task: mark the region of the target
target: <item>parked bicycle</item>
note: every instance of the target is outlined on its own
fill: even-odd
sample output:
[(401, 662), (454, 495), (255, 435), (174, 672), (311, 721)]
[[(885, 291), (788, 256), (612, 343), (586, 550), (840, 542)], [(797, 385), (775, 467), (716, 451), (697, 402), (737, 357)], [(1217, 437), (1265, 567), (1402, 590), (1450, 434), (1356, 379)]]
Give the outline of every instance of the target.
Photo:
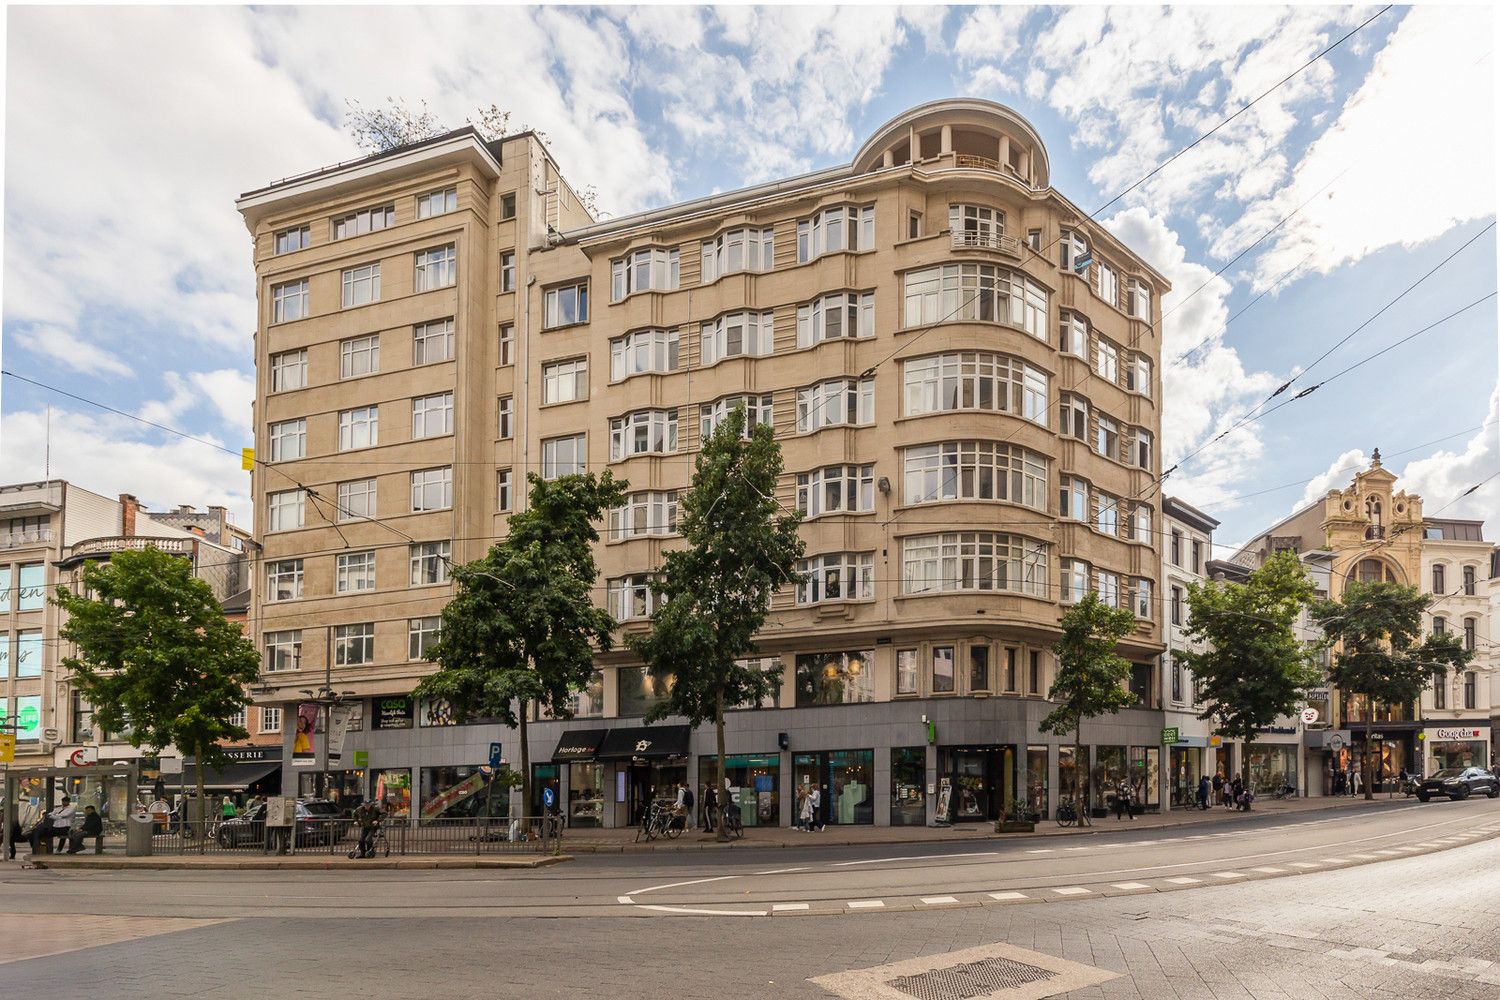
[(1058, 804), (1056, 820), (1060, 827), (1070, 827), (1079, 822), (1079, 815), (1075, 803), (1070, 799), (1064, 799)]
[(737, 805), (732, 803), (726, 807), (720, 807), (716, 810), (718, 821), (729, 837), (739, 839), (744, 837), (744, 830), (741, 813)]
[(664, 839), (674, 839), (681, 835), (685, 827), (685, 817), (678, 816), (661, 801), (653, 801), (646, 811), (636, 837), (638, 843), (643, 837), (648, 841), (660, 837)]

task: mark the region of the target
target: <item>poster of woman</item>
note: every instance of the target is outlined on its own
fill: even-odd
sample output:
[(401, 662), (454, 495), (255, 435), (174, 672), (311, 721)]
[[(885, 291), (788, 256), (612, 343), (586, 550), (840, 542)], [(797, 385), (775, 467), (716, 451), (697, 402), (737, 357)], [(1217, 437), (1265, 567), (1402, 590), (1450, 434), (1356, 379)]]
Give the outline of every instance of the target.
[(298, 706), (296, 727), (292, 755), (294, 765), (313, 765), (316, 761), (316, 750), (315, 739), (320, 719), (319, 706), (312, 703), (303, 703)]

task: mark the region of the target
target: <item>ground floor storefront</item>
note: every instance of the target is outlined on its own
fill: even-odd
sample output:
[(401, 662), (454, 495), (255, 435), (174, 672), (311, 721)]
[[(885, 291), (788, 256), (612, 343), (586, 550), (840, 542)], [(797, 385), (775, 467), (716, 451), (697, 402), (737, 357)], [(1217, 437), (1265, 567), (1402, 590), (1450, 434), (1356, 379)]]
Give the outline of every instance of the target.
[(1441, 769), (1460, 769), (1470, 767), (1489, 768), (1493, 762), (1491, 754), (1491, 726), (1488, 719), (1480, 722), (1459, 722), (1429, 725), (1422, 733), (1422, 746), (1424, 759), (1422, 773), (1427, 776)]

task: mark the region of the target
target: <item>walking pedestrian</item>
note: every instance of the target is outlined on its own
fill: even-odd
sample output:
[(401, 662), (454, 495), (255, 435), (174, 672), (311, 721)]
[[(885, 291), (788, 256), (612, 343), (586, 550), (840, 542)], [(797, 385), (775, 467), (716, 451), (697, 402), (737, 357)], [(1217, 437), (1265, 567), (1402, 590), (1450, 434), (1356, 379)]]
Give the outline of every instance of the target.
[(703, 787), (702, 832), (707, 833), (712, 832), (716, 829), (718, 821), (717, 813), (718, 803), (718, 797), (716, 789), (706, 783)]
[(814, 785), (809, 792), (809, 798), (812, 814), (809, 829), (810, 833), (814, 826), (821, 832), (826, 828), (826, 818), (823, 814), (822, 809), (820, 788)]
[(1216, 771), (1212, 777), (1212, 802), (1216, 805), (1222, 803), (1222, 793), (1224, 782), (1222, 774)]
[(806, 832), (812, 832), (814, 814), (810, 789), (804, 788), (799, 790), (798, 799), (799, 806), (798, 810), (799, 828)]
[(1196, 796), (1198, 808), (1201, 810), (1206, 810), (1210, 807), (1208, 803), (1210, 788), (1210, 783), (1207, 775), (1201, 776), (1198, 784)]
[(1115, 808), (1117, 821), (1128, 815), (1133, 821), (1132, 796), (1132, 790), (1128, 781), (1122, 779), (1117, 786), (1115, 797)]

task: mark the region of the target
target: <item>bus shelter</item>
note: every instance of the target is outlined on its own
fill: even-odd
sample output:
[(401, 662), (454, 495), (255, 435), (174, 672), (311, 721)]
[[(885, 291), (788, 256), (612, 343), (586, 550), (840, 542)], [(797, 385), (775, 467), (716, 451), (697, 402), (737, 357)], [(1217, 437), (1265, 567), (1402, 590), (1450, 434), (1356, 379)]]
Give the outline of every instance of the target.
[(88, 805), (94, 806), (103, 820), (106, 843), (123, 844), (127, 814), (138, 794), (140, 768), (137, 760), (108, 765), (100, 764), (18, 768), (5, 771), (3, 793), (0, 799), (0, 844), (10, 844), (13, 824), (28, 832), (42, 816), (60, 804), (63, 796), (68, 796), (80, 816)]

